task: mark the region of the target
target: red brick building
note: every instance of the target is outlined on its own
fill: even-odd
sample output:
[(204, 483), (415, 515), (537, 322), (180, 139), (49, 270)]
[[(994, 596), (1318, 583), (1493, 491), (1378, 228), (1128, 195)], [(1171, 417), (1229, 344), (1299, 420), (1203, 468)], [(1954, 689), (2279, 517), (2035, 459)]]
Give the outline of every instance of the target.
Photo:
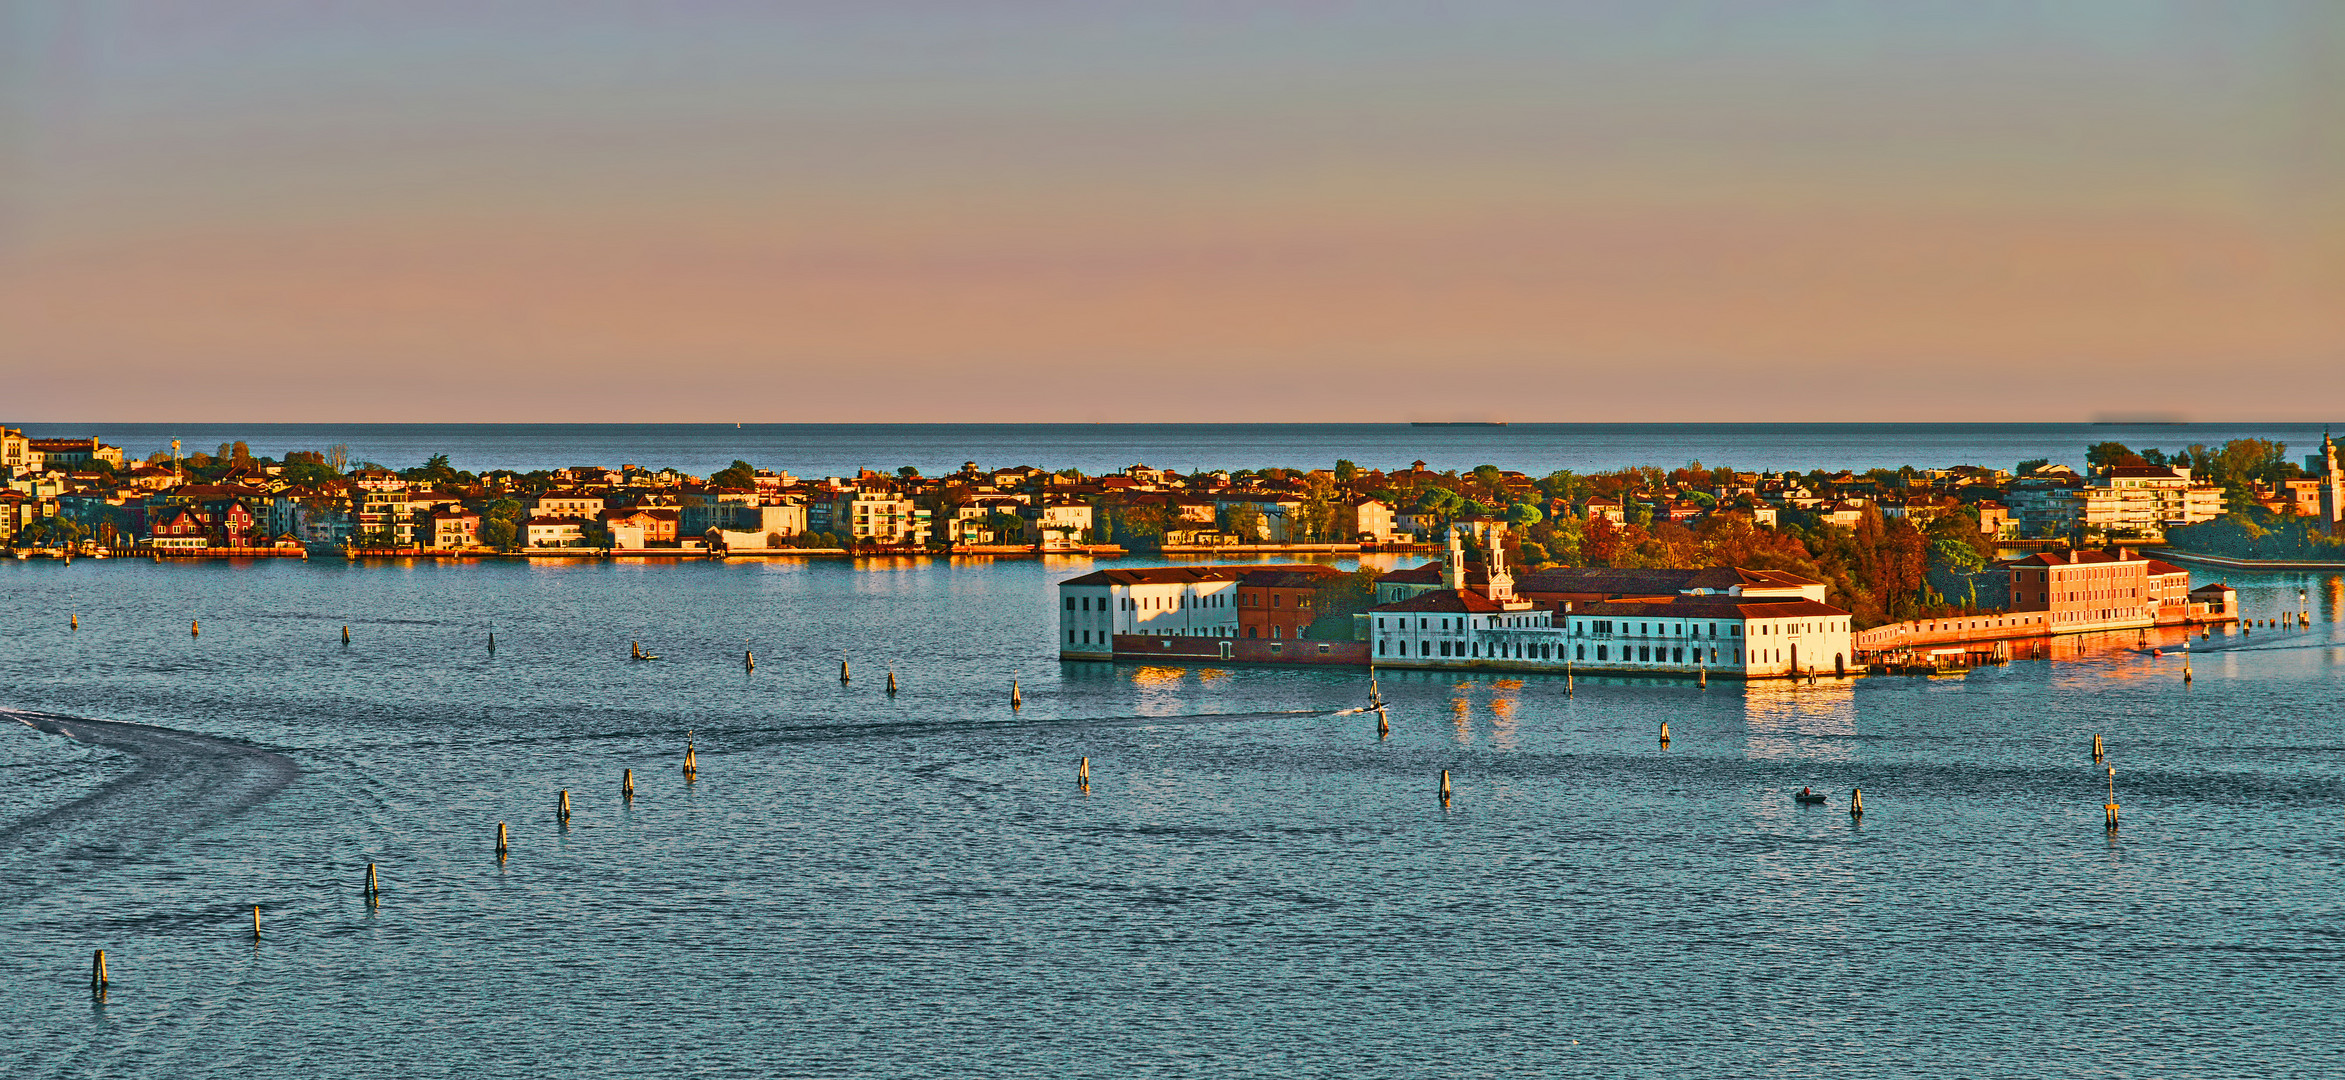
[[(2045, 552), (1997, 564), (2009, 574), (2010, 610), (2050, 612), (2048, 631), (2055, 634), (2094, 630), (2146, 627), (2156, 623), (2162, 592), (2167, 591), (2177, 569), (2119, 548), (2114, 555), (2103, 551)], [(2187, 590), (2187, 574), (2180, 581)]]
[(1285, 640), (1301, 639), (1317, 615), (1316, 598), (1319, 588), (1333, 578), (1341, 576), (1341, 572), (1329, 567), (1310, 566), (1252, 571), (1240, 578), (1236, 592), (1239, 638)]

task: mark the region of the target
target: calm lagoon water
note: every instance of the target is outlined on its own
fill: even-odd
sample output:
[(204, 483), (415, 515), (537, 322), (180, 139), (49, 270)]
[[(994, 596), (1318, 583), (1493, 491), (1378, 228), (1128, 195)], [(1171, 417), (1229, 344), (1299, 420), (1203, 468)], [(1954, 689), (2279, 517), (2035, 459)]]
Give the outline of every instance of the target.
[[(7, 626), (0, 769), (0, 1074), (11, 1076), (1058, 1076), (2336, 1076), (2345, 1066), (2345, 881), (2344, 587), (2335, 576), (2234, 575), (2252, 612), (2274, 615), (2310, 589), (2315, 626), (2196, 643), (2196, 681), (2113, 640), (1958, 678), (1741, 686), (1547, 679), (1387, 673), (1394, 732), (1379, 742), (1354, 673), (1061, 664), (1053, 658), (1052, 581), (1090, 569), (1082, 560), (524, 565), (177, 564), (0, 562), (0, 626)], [(2106, 736), (2125, 827), (2105, 836), (2093, 734)], [(90, 950), (107, 949), (114, 986), (101, 1006), (86, 987)], [(359, 889), (367, 862), (381, 865), (384, 903), (369, 911)], [(1831, 807), (1794, 806), (1803, 784), (1832, 792)], [(512, 858), (492, 857), (497, 822), (511, 823)], [(1853, 826), (1844, 799), (1861, 784), (1869, 814)], [(678, 775), (689, 730), (703, 775)], [(576, 806), (566, 830), (552, 816), (563, 788)]]
[(1400, 469), (1421, 458), (1433, 468), (1466, 470), (1485, 463), (1542, 476), (1561, 467), (1589, 473), (1637, 464), (1674, 468), (1690, 461), (1768, 471), (1974, 464), (2005, 468), (2037, 456), (2082, 466), (2085, 448), (2102, 440), (2170, 450), (2246, 437), (2283, 441), (2294, 461), (2318, 448), (2323, 427), (2303, 423), (2117, 424), (1918, 424), (1636, 423), (1423, 427), (1400, 424), (744, 424), (155, 424), (4, 421), (40, 437), (97, 436), (140, 457), (167, 449), (176, 438), (191, 452), (242, 440), (263, 456), (347, 444), (354, 458), (404, 468), (445, 452), (459, 469), (550, 469), (576, 465), (674, 467), (701, 476), (739, 460), (804, 476), (851, 476), (866, 468), (889, 472), (908, 464), (936, 476), (972, 460), (990, 468), (1022, 464), (1108, 473), (1138, 462), (1185, 471), (1269, 466), (1319, 468), (1347, 458), (1369, 468)]

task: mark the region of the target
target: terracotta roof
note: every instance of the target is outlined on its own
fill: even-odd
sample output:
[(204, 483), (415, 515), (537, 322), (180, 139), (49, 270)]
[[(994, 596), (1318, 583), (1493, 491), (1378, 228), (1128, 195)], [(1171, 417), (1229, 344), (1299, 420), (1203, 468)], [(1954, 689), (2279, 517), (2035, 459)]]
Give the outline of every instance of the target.
[(1212, 581), (1235, 581), (1254, 571), (1294, 569), (1294, 564), (1284, 565), (1246, 565), (1179, 567), (1158, 567), (1102, 570), (1060, 582), (1059, 585), (1103, 586), (1122, 585), (1181, 584)]
[(1507, 608), (1477, 592), (1442, 589), (1425, 593), (1400, 601), (1374, 607), (1368, 610), (1377, 613), (1448, 613), (1480, 614), (1505, 612)]
[(2064, 566), (2086, 564), (2113, 564), (2121, 561), (2139, 563), (2150, 561), (2139, 556), (2129, 555), (2122, 559), (2102, 551), (2092, 550), (2079, 550), (2071, 553), (2051, 552), (2039, 552), (2019, 558), (2007, 560), (1994, 564), (1999, 567), (2022, 566)]
[(1570, 614), (1574, 616), (1621, 616), (1667, 618), (1733, 618), (1846, 617), (1850, 612), (1803, 598), (1679, 597), (1667, 600), (1639, 600), (1592, 602), (1578, 606)]
[(1299, 566), (1249, 572), (1240, 578), (1240, 587), (1263, 588), (1315, 588), (1332, 578), (1341, 576), (1342, 572), (1332, 567), (1320, 566)]
[(1424, 584), (1439, 585), (1442, 580), (1443, 563), (1436, 561), (1416, 567), (1391, 571), (1381, 575), (1376, 579), (1378, 584)]

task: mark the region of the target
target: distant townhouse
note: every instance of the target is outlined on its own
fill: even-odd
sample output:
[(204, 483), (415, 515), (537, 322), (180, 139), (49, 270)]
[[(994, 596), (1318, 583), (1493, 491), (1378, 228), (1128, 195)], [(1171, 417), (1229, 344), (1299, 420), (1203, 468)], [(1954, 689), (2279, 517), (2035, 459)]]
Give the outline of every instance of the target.
[(30, 440), (20, 430), (0, 427), (0, 470), (12, 475), (19, 471), (31, 469), (32, 465)]
[(2317, 493), (2318, 505), (2314, 515), (2328, 524), (2333, 533), (2345, 532), (2345, 451), (2325, 432), (2320, 452), (2306, 457), (2305, 469), (2318, 482)]
[(188, 505), (168, 505), (149, 512), (149, 542), (154, 548), (166, 550), (201, 550), (211, 546), (211, 532), (210, 523), (200, 508)]
[(2031, 535), (2056, 536), (2080, 531), (2112, 537), (2158, 539), (2169, 528), (2220, 518), (2225, 509), (2222, 491), (2213, 485), (2194, 481), (2188, 468), (2141, 465), (2101, 467), (2088, 480), (2063, 471), (2041, 470), (2016, 482), (2005, 495), (2024, 532)]
[(390, 470), (378, 468), (362, 468), (349, 473), (349, 482), (359, 490), (380, 492), (405, 491), (409, 485), (408, 481), (397, 473)]
[(930, 512), (900, 492), (882, 488), (854, 488), (811, 505), (809, 527), (819, 532), (829, 532), (853, 543), (887, 545), (925, 545), (929, 537)]
[(527, 546), (536, 548), (585, 546), (584, 520), (575, 517), (535, 516), (524, 523), (524, 541)]
[(2018, 537), (2018, 524), (2008, 507), (1994, 500), (1982, 500), (1971, 506), (1977, 517), (1980, 531), (1988, 537), (1998, 539), (2014, 539)]
[[(612, 537), (612, 546), (618, 548), (642, 548), (673, 545), (678, 542), (681, 516), (678, 510), (658, 507), (631, 507), (602, 511), (601, 521)], [(763, 546), (761, 536), (756, 546)]]
[(794, 499), (777, 496), (754, 503), (729, 501), (686, 508), (679, 538), (699, 538), (711, 546), (731, 550), (753, 550), (783, 546), (784, 542), (809, 532), (807, 505)]
[[(1026, 543), (1024, 518), (1018, 516), (1028, 501), (1025, 496), (1013, 494), (987, 494), (967, 498), (948, 509), (947, 537), (952, 544), (1019, 545)], [(1005, 525), (1008, 518), (1016, 518), (1015, 525)]]
[(29, 468), (69, 468), (94, 462), (101, 462), (111, 467), (120, 467), (124, 462), (123, 449), (104, 444), (94, 437), (86, 438), (37, 438), (26, 440), (24, 463)]
[(1028, 542), (1036, 544), (1043, 550), (1068, 550), (1081, 546), (1092, 536), (1095, 525), (1094, 508), (1087, 503), (1067, 501), (1053, 501), (1039, 505), (1024, 507), (1020, 512), (1026, 523), (1025, 536)]
[(582, 521), (599, 520), (608, 502), (603, 495), (572, 491), (543, 493), (527, 503), (526, 508), (532, 516), (573, 518)]
[(450, 507), (428, 512), (427, 520), (430, 528), (429, 546), (436, 549), (466, 549), (478, 546), (481, 514), (461, 507)]

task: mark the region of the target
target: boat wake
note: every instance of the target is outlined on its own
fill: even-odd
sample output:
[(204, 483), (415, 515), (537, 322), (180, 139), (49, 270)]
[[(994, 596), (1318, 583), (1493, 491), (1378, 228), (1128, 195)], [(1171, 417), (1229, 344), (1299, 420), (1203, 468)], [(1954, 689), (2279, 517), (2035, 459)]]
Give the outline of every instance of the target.
[(85, 795), (0, 826), (0, 906), (15, 906), (47, 890), (54, 883), (148, 857), (170, 844), (268, 800), (299, 776), (299, 766), (283, 755), (228, 740), (152, 726), (0, 709), (0, 722), (9, 721), (127, 755), (136, 765)]

